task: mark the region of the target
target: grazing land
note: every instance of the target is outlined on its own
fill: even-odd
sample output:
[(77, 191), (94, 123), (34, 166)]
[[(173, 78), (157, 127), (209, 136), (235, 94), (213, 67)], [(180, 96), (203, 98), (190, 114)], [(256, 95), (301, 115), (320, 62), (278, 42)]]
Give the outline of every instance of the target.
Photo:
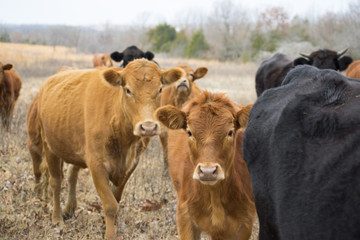
[[(62, 66), (67, 66), (79, 68), (91, 68), (93, 55), (77, 53), (75, 49), (63, 47), (53, 47), (33, 45), (0, 43), (0, 60), (4, 63), (12, 63), (22, 79), (23, 84), (18, 102), (17, 101), (11, 123), (11, 129), (9, 133), (0, 127), (0, 239), (102, 239), (105, 231), (105, 223), (100, 200), (93, 184), (89, 171), (85, 169), (80, 171), (77, 190), (78, 206), (73, 217), (65, 221), (64, 226), (51, 226), (51, 197), (38, 197), (34, 192), (34, 178), (32, 170), (32, 162), (26, 146), (27, 135), (25, 122), (28, 108), (40, 87), (47, 77), (55, 73)], [(176, 194), (169, 178), (162, 175), (163, 164), (159, 137), (153, 137), (137, 168), (126, 185), (119, 207), (116, 227), (119, 239), (177, 239), (176, 222)], [(168, 69), (177, 65), (188, 65), (195, 69), (202, 66), (208, 67), (209, 73), (202, 79), (198, 80), (198, 84), (201, 88), (218, 92), (226, 92), (233, 101), (246, 105), (256, 100), (255, 85), (255, 75), (258, 65), (254, 63), (241, 64), (237, 63), (186, 59), (176, 59), (158, 58), (154, 57), (161, 67)], [(64, 205), (67, 194), (67, 182), (64, 178), (62, 185), (61, 198)], [(256, 222), (252, 239), (257, 239), (258, 224)], [(65, 163), (65, 172), (67, 167)]]

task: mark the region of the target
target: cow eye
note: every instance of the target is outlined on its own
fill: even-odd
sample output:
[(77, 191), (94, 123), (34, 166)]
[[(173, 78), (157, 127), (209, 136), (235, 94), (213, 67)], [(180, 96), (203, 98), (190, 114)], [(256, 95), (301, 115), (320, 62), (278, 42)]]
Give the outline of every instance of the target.
[(189, 137), (193, 136), (192, 135), (192, 132), (191, 131), (187, 131)]
[(129, 95), (131, 95), (131, 91), (127, 88), (126, 90), (126, 94)]
[(233, 131), (231, 130), (228, 132), (228, 136), (232, 136), (233, 135)]
[(160, 88), (159, 93), (163, 92), (162, 91), (162, 88)]

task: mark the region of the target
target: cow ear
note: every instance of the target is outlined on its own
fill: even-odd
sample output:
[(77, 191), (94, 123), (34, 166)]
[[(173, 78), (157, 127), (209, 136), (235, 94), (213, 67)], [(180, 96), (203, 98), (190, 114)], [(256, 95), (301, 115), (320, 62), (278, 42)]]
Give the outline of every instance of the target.
[(162, 84), (167, 85), (172, 83), (178, 80), (182, 77), (183, 73), (183, 70), (179, 68), (176, 67), (171, 69), (166, 71), (167, 70), (161, 70), (162, 72), (162, 76), (161, 80)]
[(13, 66), (12, 64), (11, 64), (7, 64), (3, 65), (3, 70), (9, 70), (14, 67)]
[(254, 104), (250, 104), (246, 106), (241, 108), (241, 110), (237, 112), (236, 117), (236, 122), (235, 124), (236, 128), (245, 128), (247, 125), (249, 118), (250, 111), (253, 105)]
[(154, 58), (154, 54), (152, 52), (148, 51), (146, 53), (145, 51), (144, 57), (149, 60), (152, 60)]
[(201, 67), (197, 69), (196, 70), (193, 75), (193, 81), (194, 81), (203, 77), (207, 74), (208, 70), (209, 69), (205, 67)]
[(112, 53), (111, 54), (110, 56), (114, 61), (119, 62), (122, 60), (123, 60), (124, 54), (117, 51), (116, 51)]
[(121, 72), (117, 71), (116, 71), (113, 69), (107, 69), (103, 71), (102, 74), (104, 81), (111, 85), (111, 86), (116, 87), (124, 86), (125, 84), (125, 82), (121, 74)]
[(342, 71), (346, 70), (349, 65), (353, 62), (353, 59), (352, 58), (348, 56), (345, 56), (343, 57), (338, 60), (339, 70)]
[(294, 60), (294, 66), (301, 65), (306, 65), (304, 64), (312, 65), (312, 61), (311, 59), (309, 60), (305, 58), (301, 57)]
[(186, 116), (185, 112), (182, 111), (174, 106), (170, 105), (166, 105), (157, 109), (155, 113), (157, 119), (164, 125), (168, 128), (176, 130), (177, 129), (186, 129), (187, 126), (186, 121)]

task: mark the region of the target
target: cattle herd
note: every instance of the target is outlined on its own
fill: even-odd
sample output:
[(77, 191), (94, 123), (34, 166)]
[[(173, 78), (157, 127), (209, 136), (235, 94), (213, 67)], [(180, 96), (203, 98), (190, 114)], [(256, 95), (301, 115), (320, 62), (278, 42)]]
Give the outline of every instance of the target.
[[(213, 93), (202, 89), (194, 82), (206, 76), (208, 70), (205, 66), (195, 69), (182, 65), (167, 69), (161, 68), (150, 51), (144, 52), (135, 46), (130, 46), (122, 52), (95, 54), (93, 61), (94, 69), (59, 68), (58, 73), (50, 77), (44, 82), (29, 108), (26, 123), (28, 134), (27, 145), (32, 159), (35, 178), (35, 191), (39, 194), (48, 187), (41, 186), (44, 182), (50, 185), (53, 198), (52, 225), (64, 224), (64, 219), (73, 216), (77, 205), (76, 188), (80, 168), (88, 168), (101, 201), (105, 222), (105, 239), (117, 238), (115, 222), (124, 186), (137, 165), (152, 136), (159, 135), (163, 150), (164, 174), (169, 174), (177, 194), (176, 216), (179, 239), (199, 239), (203, 231), (214, 239), (250, 239), (255, 219), (259, 219), (259, 239), (360, 239), (360, 60), (354, 62), (350, 56), (344, 56), (346, 50), (338, 52), (326, 49), (316, 51), (293, 60), (280, 52), (261, 63), (255, 77), (255, 86), (258, 97), (255, 103), (245, 106), (229, 99), (225, 93)], [(21, 88), (21, 81), (12, 64), (0, 63), (0, 114), (3, 127), (10, 131), (11, 116)], [(65, 208), (61, 210), (60, 193), (64, 164), (69, 164), (68, 184), (68, 197)], [(120, 67), (114, 67), (112, 61), (121, 62)], [(346, 70), (345, 76), (337, 71)]]

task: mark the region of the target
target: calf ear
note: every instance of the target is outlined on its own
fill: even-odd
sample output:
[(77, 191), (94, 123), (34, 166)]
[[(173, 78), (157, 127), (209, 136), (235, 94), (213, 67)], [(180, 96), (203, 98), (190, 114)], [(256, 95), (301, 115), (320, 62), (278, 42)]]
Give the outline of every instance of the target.
[(306, 65), (304, 64), (312, 65), (312, 61), (311, 59), (309, 60), (305, 58), (301, 57), (294, 60), (294, 66), (301, 65)]
[(125, 85), (125, 81), (123, 79), (121, 75), (121, 72), (117, 71), (115, 71), (116, 67), (115, 69), (107, 69), (102, 72), (103, 80), (112, 86), (117, 87), (123, 86)]
[(174, 106), (170, 105), (166, 105), (157, 109), (155, 113), (157, 119), (168, 128), (173, 129), (186, 129), (187, 126), (186, 121), (186, 116), (185, 112), (182, 111)]
[(112, 53), (111, 54), (110, 56), (114, 61), (119, 62), (122, 60), (123, 60), (124, 54), (117, 51), (116, 51)]
[(203, 77), (207, 74), (208, 70), (209, 69), (205, 67), (201, 67), (197, 69), (196, 70), (193, 75), (193, 81), (196, 81), (194, 80), (199, 79)]
[(237, 112), (236, 116), (236, 120), (237, 126), (235, 127), (241, 128), (245, 128), (247, 125), (249, 118), (250, 111), (253, 105), (254, 104), (250, 104), (245, 107), (242, 107), (240, 111)]
[(339, 69), (340, 71), (344, 71), (353, 61), (353, 59), (352, 58), (348, 56), (345, 56), (341, 58), (338, 61)]
[(161, 80), (162, 84), (167, 85), (172, 83), (180, 79), (183, 74), (183, 72), (180, 68), (176, 68), (176, 67), (171, 69), (166, 71), (167, 70), (162, 70), (162, 76)]
[(11, 64), (7, 64), (3, 65), (3, 70), (9, 70), (14, 67), (13, 66), (12, 64)]
[(145, 51), (144, 57), (149, 60), (152, 60), (154, 58), (154, 54), (152, 52), (148, 51), (146, 53)]

